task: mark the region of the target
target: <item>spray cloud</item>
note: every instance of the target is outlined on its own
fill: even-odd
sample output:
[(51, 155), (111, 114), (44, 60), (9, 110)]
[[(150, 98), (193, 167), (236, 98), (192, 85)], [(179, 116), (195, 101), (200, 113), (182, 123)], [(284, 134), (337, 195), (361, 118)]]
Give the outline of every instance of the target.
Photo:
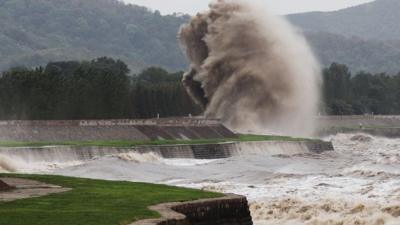
[(319, 90), (321, 81), (319, 65), (304, 38), (282, 18), (270, 15), (253, 4), (243, 0), (219, 0), (212, 3), (209, 10), (196, 16), (187, 24), (182, 26), (179, 35), (180, 41), (191, 63), (191, 68), (184, 76), (183, 83), (188, 92), (194, 100), (204, 108), (206, 117), (222, 119), (226, 125), (241, 132), (258, 132), (297, 135), (309, 135), (313, 130), (319, 97)]

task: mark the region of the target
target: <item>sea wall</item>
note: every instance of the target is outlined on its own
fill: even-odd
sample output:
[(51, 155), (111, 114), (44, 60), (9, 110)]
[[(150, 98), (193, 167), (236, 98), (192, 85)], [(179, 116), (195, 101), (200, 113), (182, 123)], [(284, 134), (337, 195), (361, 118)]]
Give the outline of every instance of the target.
[(325, 129), (320, 131), (320, 135), (322, 136), (333, 135), (340, 133), (362, 133), (371, 135), (376, 136), (391, 138), (400, 138), (400, 127), (398, 128), (387, 128), (383, 127), (371, 128), (342, 128), (334, 127), (336, 128)]
[(82, 147), (72, 146), (58, 146), (36, 147), (0, 147), (0, 155), (12, 159), (22, 160), (27, 163), (34, 162), (60, 162), (87, 161), (95, 158), (124, 153), (134, 152), (141, 153), (153, 153), (163, 158), (180, 158), (203, 159), (214, 159), (225, 158), (247, 154), (253, 154), (274, 155), (283, 154), (290, 155), (308, 153), (320, 153), (326, 151), (334, 151), (333, 145), (329, 142), (286, 142), (265, 141), (261, 142), (235, 142), (216, 144), (190, 145), (174, 145), (152, 146), (139, 146), (126, 148), (108, 147), (92, 147), (86, 146)]
[(320, 136), (334, 135), (338, 133), (364, 133), (372, 135), (393, 138), (400, 138), (400, 116), (395, 115), (391, 116), (382, 116), (366, 115), (364, 116), (324, 116), (318, 117), (319, 131)]
[(176, 140), (233, 138), (237, 136), (217, 120), (189, 118), (170, 118), (168, 119), (128, 120), (76, 120), (54, 121), (0, 121), (0, 141), (24, 141), (47, 142), (78, 141), (88, 141), (123, 140), (140, 140), (140, 141), (161, 139)]
[(222, 198), (201, 200), (182, 203), (168, 203), (150, 207), (150, 209), (159, 212), (162, 217), (158, 219), (154, 219), (139, 221), (130, 225), (251, 225), (253, 224), (246, 197), (235, 195), (228, 195)]
[(400, 116), (396, 115), (388, 116), (384, 116), (366, 115), (364, 116), (322, 116), (318, 117), (318, 123), (321, 128), (343, 127), (352, 128), (359, 128), (360, 126), (367, 127), (400, 127)]
[(149, 119), (127, 119), (105, 120), (12, 120), (0, 121), (0, 126), (63, 126), (82, 126), (86, 127), (89, 126), (93, 126), (97, 127), (100, 126), (120, 126), (143, 125), (151, 125), (174, 126), (178, 125), (187, 126), (197, 126), (212, 125), (216, 125), (220, 124), (220, 120), (214, 119), (192, 118), (188, 118), (182, 117), (180, 118), (171, 118)]

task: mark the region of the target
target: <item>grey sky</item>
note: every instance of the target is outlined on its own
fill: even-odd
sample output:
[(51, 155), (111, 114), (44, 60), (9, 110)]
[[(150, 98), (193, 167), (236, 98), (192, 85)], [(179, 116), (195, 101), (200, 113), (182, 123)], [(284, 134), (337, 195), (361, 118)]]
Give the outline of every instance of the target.
[[(286, 14), (299, 12), (316, 11), (328, 11), (335, 10), (368, 2), (370, 2), (373, 0), (251, 0), (257, 2), (264, 2), (268, 7), (271, 11), (277, 14)], [(175, 12), (182, 12), (192, 14), (207, 8), (209, 1), (207, 0), (123, 0), (123, 1), (148, 7), (152, 9), (156, 9), (160, 10), (164, 14), (169, 14)]]

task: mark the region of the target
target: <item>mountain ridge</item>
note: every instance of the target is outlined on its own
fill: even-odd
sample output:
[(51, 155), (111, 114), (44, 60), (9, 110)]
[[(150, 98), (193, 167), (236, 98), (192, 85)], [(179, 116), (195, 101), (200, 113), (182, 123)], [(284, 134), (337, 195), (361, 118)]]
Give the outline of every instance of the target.
[(309, 43), (320, 62), (323, 66), (328, 67), (331, 63), (335, 62), (348, 65), (351, 70), (356, 73), (360, 71), (375, 73), (386, 73), (393, 75), (400, 72), (400, 42), (386, 42), (374, 40), (365, 40), (355, 36), (347, 37), (336, 34), (321, 32), (305, 32), (304, 34)]
[(400, 40), (400, 28), (397, 21), (400, 21), (400, 1), (396, 0), (377, 0), (375, 1), (331, 12), (313, 12), (287, 15), (287, 17), (291, 23), (305, 31), (315, 31), (328, 32), (343, 35), (348, 37), (355, 36), (365, 39), (374, 39), (383, 41), (390, 40)]
[[(157, 10), (153, 11), (144, 7), (123, 3), (117, 0), (37, 0), (33, 1), (25, 0), (1, 0), (0, 5), (0, 71), (19, 66), (32, 67), (45, 65), (50, 61), (85, 60), (105, 56), (112, 57), (126, 62), (133, 73), (137, 73), (148, 66), (159, 66), (171, 71), (180, 71), (187, 69), (188, 63), (178, 43), (177, 34), (181, 25), (189, 21), (190, 16), (177, 14), (162, 16)], [(334, 62), (347, 64), (354, 73), (361, 70), (375, 73), (382, 72), (393, 74), (400, 72), (400, 25), (397, 25), (400, 20), (400, 0), (378, 0), (372, 2), (332, 12), (316, 12), (287, 15), (288, 20), (304, 34), (323, 66), (328, 66)]]
[(133, 71), (138, 71), (150, 65), (161, 66), (171, 70), (180, 70), (186, 67), (186, 61), (181, 50), (177, 44), (176, 37), (180, 25), (188, 20), (188, 16), (181, 16), (173, 15), (163, 16), (157, 11), (151, 11), (147, 8), (130, 4), (126, 4), (116, 0), (37, 0), (33, 2), (25, 0), (2, 0), (0, 4), (0, 58), (0, 71), (15, 66), (30, 66), (45, 65), (48, 61), (69, 60), (81, 60), (104, 56), (109, 56), (121, 59), (127, 63)]

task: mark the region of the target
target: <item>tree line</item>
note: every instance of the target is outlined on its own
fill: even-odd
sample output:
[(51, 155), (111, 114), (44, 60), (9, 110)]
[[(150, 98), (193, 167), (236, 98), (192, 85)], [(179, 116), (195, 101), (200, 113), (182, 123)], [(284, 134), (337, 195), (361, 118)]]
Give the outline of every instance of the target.
[[(190, 114), (195, 115), (201, 114), (201, 110), (190, 98), (181, 84), (182, 72), (170, 73), (162, 68), (154, 67), (149, 68), (136, 75), (130, 75), (130, 71), (124, 62), (110, 58), (103, 57), (88, 61), (51, 62), (46, 66), (33, 69), (21, 68), (14, 68), (2, 73), (0, 77), (0, 120), (8, 120), (12, 119), (27, 120), (87, 119), (151, 118), (159, 116), (164, 117), (186, 116)], [(328, 68), (324, 69), (323, 74), (324, 85), (321, 106), (321, 113), (330, 115), (395, 114), (400, 114), (400, 74), (392, 76), (385, 74), (374, 74), (362, 72), (353, 75), (346, 65), (334, 63)]]
[(390, 75), (383, 73), (374, 74), (362, 71), (355, 74), (352, 74), (348, 67), (342, 64), (333, 63), (329, 68), (324, 69), (323, 74), (324, 81), (322, 110), (327, 114), (334, 115), (361, 115), (365, 114), (394, 115), (400, 114), (400, 73), (396, 75)]
[(14, 68), (1, 74), (0, 81), (0, 120), (12, 119), (35, 120), (78, 119), (150, 118), (159, 115), (163, 117), (182, 116), (201, 113), (198, 108), (186, 93), (180, 83), (182, 73), (171, 74), (160, 68), (149, 68), (134, 76), (129, 76), (129, 70), (126, 64), (119, 60), (104, 57), (89, 61), (50, 62), (47, 66), (33, 69), (21, 68)]

